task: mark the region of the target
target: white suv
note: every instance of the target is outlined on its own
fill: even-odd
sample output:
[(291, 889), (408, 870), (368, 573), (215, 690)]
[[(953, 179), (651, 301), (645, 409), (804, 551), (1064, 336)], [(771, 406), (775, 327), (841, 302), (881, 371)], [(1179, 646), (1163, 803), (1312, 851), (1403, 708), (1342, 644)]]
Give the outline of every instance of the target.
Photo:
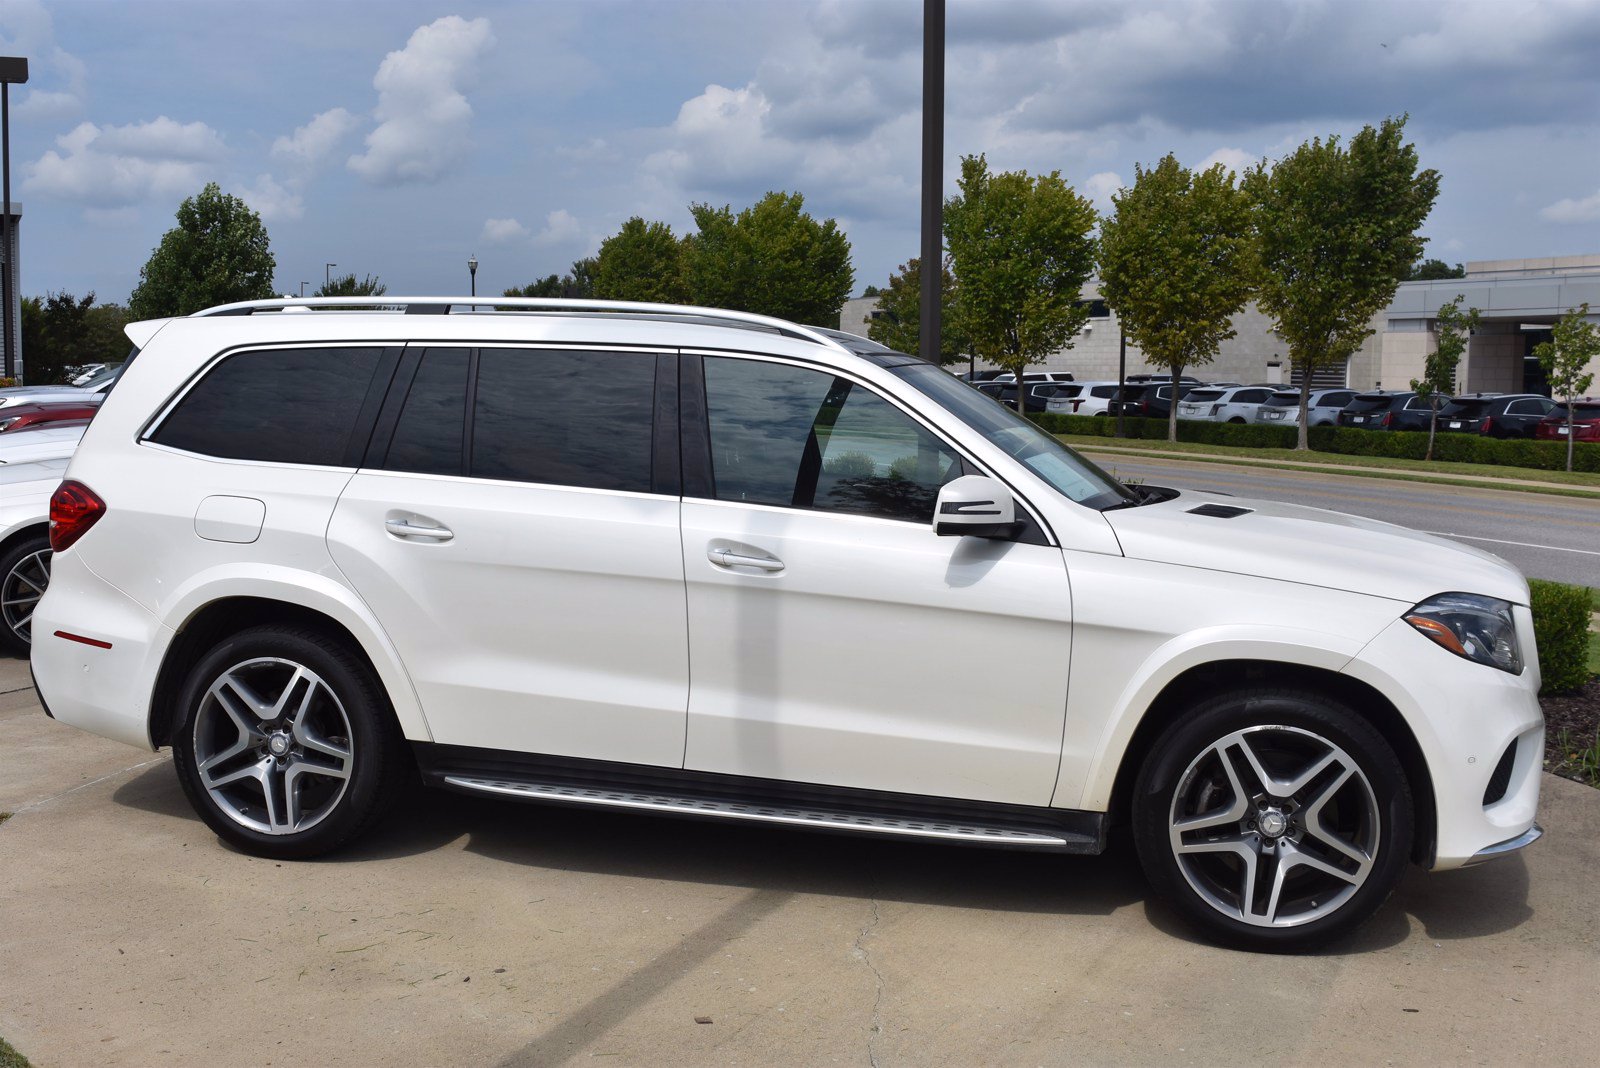
[(1092, 853), (1127, 826), (1154, 887), (1210, 937), (1257, 948), (1301, 948), (1348, 932), (1386, 900), (1408, 860), (1447, 870), (1533, 842), (1543, 737), (1527, 584), (1490, 555), (1378, 522), (1293, 506), (1119, 484), (1050, 436), (931, 364), (775, 320), (709, 310), (496, 298), (497, 313), (449, 314), (450, 300), (384, 298), (396, 311), (336, 310), (365, 298), (259, 302), (128, 328), (140, 352), (90, 427), (51, 506), (54, 575), (33, 620), (32, 665), (44, 707), (58, 720), (143, 747), (172, 746), (182, 786), (208, 826), (241, 849), (285, 859), (340, 847), (381, 816), (408, 775), (454, 790), (525, 800), (1017, 848)]

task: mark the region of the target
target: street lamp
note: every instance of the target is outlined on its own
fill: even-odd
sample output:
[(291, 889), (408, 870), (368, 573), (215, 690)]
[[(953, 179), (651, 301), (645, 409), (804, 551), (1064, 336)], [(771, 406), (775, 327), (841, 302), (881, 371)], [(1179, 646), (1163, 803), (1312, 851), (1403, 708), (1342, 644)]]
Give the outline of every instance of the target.
[(470, 292), (470, 296), (475, 297), (475, 277), (478, 266), (478, 262), (474, 254), (469, 259), (467, 263), (469, 269), (470, 283), (471, 287)]
[(305, 294), (305, 289), (309, 282), (303, 280), (300, 284), (300, 297), (304, 298)]
[[(942, 353), (942, 241), (945, 30), (945, 0), (924, 0), (922, 131), (922, 163), (919, 355), (936, 366), (940, 365)], [(1022, 395), (1020, 371), (1018, 381), (1019, 406)]]
[(327, 295), (328, 291), (331, 287), (331, 268), (338, 265), (335, 263), (325, 263), (325, 278), (324, 295)]
[(3, 215), (0, 219), (0, 245), (4, 251), (4, 260), (0, 267), (0, 298), (5, 305), (0, 317), (0, 326), (4, 332), (4, 371), (6, 378), (15, 376), (17, 369), (16, 339), (13, 334), (14, 254), (10, 192), (9, 143), (9, 85), (28, 82), (28, 60), (23, 57), (0, 57), (0, 171), (3, 175)]

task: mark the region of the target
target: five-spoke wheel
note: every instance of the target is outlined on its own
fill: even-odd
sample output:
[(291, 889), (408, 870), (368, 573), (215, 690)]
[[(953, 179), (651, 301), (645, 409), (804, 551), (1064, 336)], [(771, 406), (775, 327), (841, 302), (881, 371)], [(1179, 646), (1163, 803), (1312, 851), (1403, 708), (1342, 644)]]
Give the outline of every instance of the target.
[(253, 853), (277, 857), (300, 857), (325, 852), (361, 832), (380, 815), (395, 790), (406, 761), (392, 717), (369, 667), (343, 642), (320, 632), (270, 626), (245, 631), (219, 644), (193, 668), (183, 693), (184, 722), (172, 739), (180, 778), (194, 808), (220, 836)]
[(1213, 938), (1250, 948), (1299, 949), (1345, 934), (1371, 915), (1393, 890), (1409, 852), (1412, 830), (1411, 799), (1398, 761), (1381, 735), (1354, 711), (1316, 694), (1278, 690), (1252, 690), (1227, 694), (1203, 703), (1167, 731), (1151, 750), (1135, 793), (1135, 827), (1142, 861), (1156, 889)]
[(49, 584), (51, 555), (48, 536), (42, 533), (13, 542), (0, 556), (0, 646), (26, 656), (31, 644), (31, 624), (33, 613)]

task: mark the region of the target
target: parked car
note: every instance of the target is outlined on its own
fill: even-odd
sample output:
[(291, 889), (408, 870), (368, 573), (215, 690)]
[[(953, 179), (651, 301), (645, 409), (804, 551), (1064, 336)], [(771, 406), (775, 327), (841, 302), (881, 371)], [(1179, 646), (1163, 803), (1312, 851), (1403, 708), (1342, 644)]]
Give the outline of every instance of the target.
[(81, 438), (87, 425), (87, 420), (48, 423), (31, 426), (0, 436), (0, 465), (25, 463), (41, 460), (70, 458)]
[[(1028, 383), (1069, 383), (1075, 380), (1072, 373), (1061, 371), (1041, 371), (1037, 372), (1024, 372), (1024, 381)], [(1014, 372), (1001, 372), (994, 377), (993, 381), (1007, 383), (1015, 383), (1016, 377)]]
[(1537, 426), (1556, 406), (1555, 402), (1538, 394), (1506, 394), (1480, 393), (1454, 397), (1442, 407), (1439, 414), (1438, 429), (1442, 431), (1476, 433), (1497, 438), (1533, 438)]
[(0, 434), (17, 432), (29, 427), (57, 423), (72, 423), (81, 426), (93, 417), (98, 408), (99, 397), (70, 401), (16, 405), (0, 409)]
[(28, 404), (87, 400), (91, 398), (102, 398), (114, 385), (121, 372), (122, 364), (102, 372), (83, 386), (64, 385), (17, 386), (0, 388), (0, 415), (8, 408)]
[[(1161, 373), (1138, 373), (1127, 376), (1124, 381), (1130, 384), (1146, 384), (1152, 381), (1167, 383), (1171, 381), (1171, 374)], [(1180, 384), (1187, 384), (1193, 386), (1205, 385), (1203, 381), (1192, 376), (1184, 375), (1179, 378)]]
[[(1308, 426), (1337, 426), (1340, 411), (1355, 399), (1356, 391), (1347, 388), (1311, 389), (1308, 398)], [(1276, 390), (1256, 412), (1254, 421), (1263, 424), (1297, 426), (1300, 420), (1300, 392), (1296, 389)]]
[(1431, 415), (1430, 400), (1411, 391), (1389, 391), (1377, 390), (1357, 394), (1338, 415), (1338, 426), (1372, 430), (1427, 430)]
[(1052, 413), (1092, 416), (1107, 416), (1109, 406), (1117, 396), (1118, 386), (1117, 382), (1094, 381), (1062, 385), (1046, 401), (1046, 410)]
[[(1024, 383), (1027, 390), (1027, 398), (1025, 408), (1027, 412), (1044, 412), (1048, 402), (1062, 386), (1053, 382)], [(1010, 382), (994, 380), (978, 384), (978, 389), (1015, 411), (1016, 405), (1017, 388), (1014, 379)]]
[[(1535, 840), (1543, 733), (1527, 582), (1504, 560), (1417, 532), (1327, 511), (1201, 492), (1125, 487), (1043, 431), (921, 359), (853, 349), (810, 329), (741, 313), (507, 298), (497, 304), (544, 314), (438, 314), (438, 300), (384, 296), (395, 312), (278, 314), (287, 301), (258, 301), (127, 329), (142, 351), (92, 424), (50, 503), (51, 581), (33, 616), (31, 664), (42, 706), (54, 719), (145, 748), (172, 746), (179, 783), (203, 821), (235, 848), (282, 861), (335, 851), (373, 826), (410, 778), (479, 796), (946, 842), (1095, 854), (1126, 825), (1155, 889), (1209, 938), (1262, 949), (1299, 949), (1348, 934), (1387, 900), (1410, 860), (1443, 870), (1508, 854)], [(1028, 671), (998, 670), (993, 656), (928, 656), (950, 649), (1003, 649)]]
[(108, 365), (104, 363), (91, 363), (73, 369), (71, 385), (78, 387), (82, 387), (86, 385), (108, 369)]
[(60, 483), (69, 461), (63, 456), (52, 459), (12, 463), (0, 468), (0, 650), (26, 655), (30, 647), (32, 615), (49, 582), (52, 551), (49, 542), (49, 500)]
[[(1121, 410), (1125, 416), (1164, 419), (1170, 416), (1174, 388), (1169, 381), (1161, 384), (1152, 381), (1142, 384), (1125, 385)], [(1198, 387), (1188, 383), (1182, 383), (1177, 387), (1179, 400)], [(1113, 399), (1108, 406), (1108, 415), (1118, 415), (1118, 404)]]
[(1273, 389), (1269, 386), (1252, 386), (1234, 387), (1213, 385), (1196, 387), (1183, 396), (1178, 406), (1178, 418), (1240, 424), (1252, 421), (1258, 410), (1272, 397)]
[[(1572, 405), (1571, 438), (1575, 441), (1600, 441), (1600, 398), (1583, 398)], [(1566, 405), (1558, 405), (1537, 426), (1535, 437), (1546, 440), (1566, 440), (1569, 434), (1568, 410)]]

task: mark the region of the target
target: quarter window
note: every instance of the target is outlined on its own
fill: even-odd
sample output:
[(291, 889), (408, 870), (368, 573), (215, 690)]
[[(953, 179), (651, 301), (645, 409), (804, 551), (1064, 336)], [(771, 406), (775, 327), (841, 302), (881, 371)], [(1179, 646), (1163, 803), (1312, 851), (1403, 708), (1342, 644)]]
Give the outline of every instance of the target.
[(859, 514), (924, 523), (931, 521), (939, 487), (964, 473), (960, 458), (921, 425), (878, 395), (846, 378), (782, 364), (709, 356), (704, 362), (714, 490), (716, 499)]
[(470, 474), (477, 477), (621, 491), (650, 492), (656, 356), (645, 353), (496, 349), (479, 351), (475, 399), (470, 434)]
[(384, 350), (375, 348), (313, 348), (244, 351), (225, 358), (191, 388), (151, 434), (152, 442), (213, 457), (323, 466), (347, 466), (358, 417)]

